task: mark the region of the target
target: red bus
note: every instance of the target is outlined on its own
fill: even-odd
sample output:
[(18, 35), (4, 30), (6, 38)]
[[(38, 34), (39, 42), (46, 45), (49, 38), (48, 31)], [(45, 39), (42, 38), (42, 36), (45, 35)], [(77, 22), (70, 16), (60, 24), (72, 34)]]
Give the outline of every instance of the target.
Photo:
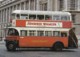
[[(6, 47), (8, 51), (13, 51), (17, 49), (15, 48), (51, 48), (52, 50), (56, 50), (61, 51), (63, 49), (78, 48), (78, 41), (73, 29), (72, 24), (71, 18), (71, 14), (67, 12), (61, 12), (45, 11), (33, 11), (21, 10), (17, 10), (13, 12), (12, 16), (16, 16), (14, 18), (14, 20), (12, 20), (12, 26), (8, 27), (6, 27), (6, 36), (5, 40), (6, 44)], [(30, 18), (33, 17), (33, 19)]]

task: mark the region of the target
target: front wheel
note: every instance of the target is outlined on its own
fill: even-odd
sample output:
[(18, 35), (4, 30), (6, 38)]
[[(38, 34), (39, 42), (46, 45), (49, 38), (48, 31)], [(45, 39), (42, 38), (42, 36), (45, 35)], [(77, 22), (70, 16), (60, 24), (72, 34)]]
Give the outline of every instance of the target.
[(15, 51), (16, 49), (16, 45), (13, 43), (8, 43), (7, 46), (6, 46), (8, 51)]

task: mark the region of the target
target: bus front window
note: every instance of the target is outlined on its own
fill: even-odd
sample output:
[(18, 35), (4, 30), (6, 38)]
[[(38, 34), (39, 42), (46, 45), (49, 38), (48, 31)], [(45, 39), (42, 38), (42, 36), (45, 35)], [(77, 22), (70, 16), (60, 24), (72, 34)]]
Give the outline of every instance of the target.
[(19, 34), (17, 30), (13, 29), (9, 29), (8, 31), (8, 35), (13, 36), (14, 35), (15, 36), (19, 36)]

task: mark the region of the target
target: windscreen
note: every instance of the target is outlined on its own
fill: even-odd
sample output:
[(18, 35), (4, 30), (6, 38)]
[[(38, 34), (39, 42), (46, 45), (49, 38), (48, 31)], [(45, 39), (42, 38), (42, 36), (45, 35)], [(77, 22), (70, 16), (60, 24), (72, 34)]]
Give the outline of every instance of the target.
[(9, 29), (8, 28), (8, 32), (7, 35), (14, 36), (19, 36), (19, 34), (17, 30), (15, 29), (11, 29), (13, 28)]

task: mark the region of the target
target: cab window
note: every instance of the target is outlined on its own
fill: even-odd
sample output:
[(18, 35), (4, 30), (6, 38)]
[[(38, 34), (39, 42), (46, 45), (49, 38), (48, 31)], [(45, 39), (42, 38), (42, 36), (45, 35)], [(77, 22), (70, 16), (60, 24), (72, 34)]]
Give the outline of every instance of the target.
[(19, 35), (19, 34), (17, 30), (15, 29), (9, 29), (8, 31), (8, 35), (20, 36)]

